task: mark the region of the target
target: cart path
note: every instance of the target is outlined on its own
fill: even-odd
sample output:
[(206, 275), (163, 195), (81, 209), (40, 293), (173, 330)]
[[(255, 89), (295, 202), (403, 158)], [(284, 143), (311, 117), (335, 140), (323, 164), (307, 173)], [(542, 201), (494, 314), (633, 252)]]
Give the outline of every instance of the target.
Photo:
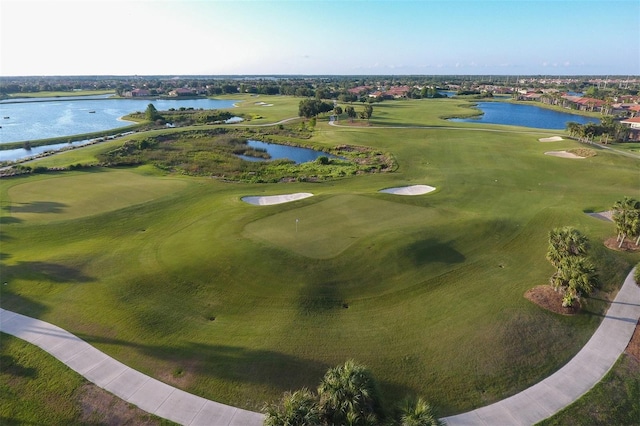
[[(215, 402), (180, 390), (136, 371), (103, 353), (74, 335), (52, 324), (0, 308), (0, 331), (18, 337), (43, 349), (98, 386), (150, 413), (183, 425), (244, 426), (259, 426), (263, 424), (264, 415)], [(475, 425), (532, 425), (551, 416), (575, 401), (599, 382), (611, 368), (628, 345), (640, 316), (640, 287), (635, 282), (631, 270), (597, 330), (580, 352), (557, 372), (533, 386), (517, 394), (488, 406), (442, 419), (450, 426)]]
[(215, 402), (180, 390), (141, 373), (115, 360), (74, 335), (52, 324), (0, 308), (0, 331), (16, 336), (41, 348), (98, 386), (152, 414), (165, 418), (182, 425), (197, 426), (201, 425), (216, 426), (262, 426), (264, 419), (264, 415)]
[(493, 404), (468, 412), (444, 418), (448, 426), (479, 425), (483, 426), (506, 425), (533, 425), (553, 415), (578, 399), (600, 381), (611, 368), (625, 349), (632, 337), (640, 316), (640, 287), (635, 283), (632, 270), (626, 278), (622, 287), (611, 304), (601, 324), (586, 345), (568, 363), (555, 373), (540, 382), (517, 394)]

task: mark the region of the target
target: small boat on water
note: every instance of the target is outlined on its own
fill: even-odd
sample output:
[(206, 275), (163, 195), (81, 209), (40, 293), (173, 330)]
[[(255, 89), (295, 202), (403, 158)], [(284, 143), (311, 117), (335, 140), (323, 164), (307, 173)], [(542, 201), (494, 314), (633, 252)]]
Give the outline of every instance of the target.
[(4, 116), (4, 119), (8, 119), (11, 117), (7, 116)]
[(89, 111), (89, 113), (94, 113), (97, 111)]

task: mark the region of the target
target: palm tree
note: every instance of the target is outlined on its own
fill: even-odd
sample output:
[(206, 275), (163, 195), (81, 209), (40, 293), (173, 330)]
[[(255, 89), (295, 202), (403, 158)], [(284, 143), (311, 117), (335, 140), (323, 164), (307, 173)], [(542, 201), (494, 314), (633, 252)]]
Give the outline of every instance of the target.
[(280, 404), (271, 404), (265, 408), (266, 416), (264, 426), (316, 426), (322, 424), (320, 411), (317, 398), (312, 392), (305, 388), (292, 392), (285, 393)]
[(617, 235), (617, 239), (619, 242), (619, 247), (622, 246), (627, 236), (633, 237), (637, 236), (636, 247), (640, 241), (640, 202), (639, 202), (632, 198), (625, 196), (623, 200), (616, 201), (613, 207), (613, 220), (616, 225)]
[(590, 294), (596, 284), (595, 267), (585, 256), (589, 245), (587, 237), (580, 233), (576, 228), (568, 227), (554, 228), (549, 234), (549, 242), (547, 258), (557, 270), (550, 278), (550, 283), (552, 287), (563, 295), (563, 306), (572, 306), (573, 302), (584, 294)]
[(559, 278), (562, 282), (562, 286), (564, 290), (563, 301), (562, 305), (565, 307), (573, 305), (574, 301), (585, 295), (590, 294), (595, 286), (597, 281), (594, 265), (586, 258), (581, 256), (572, 256), (563, 260)]
[(581, 256), (587, 253), (588, 247), (588, 239), (576, 229), (570, 226), (566, 226), (561, 228), (556, 228), (549, 232), (549, 243), (547, 255), (547, 258), (557, 269), (563, 259), (569, 256)]
[(572, 138), (579, 134), (581, 126), (579, 123), (575, 122), (567, 122), (566, 127), (566, 128)]
[(434, 409), (431, 405), (421, 398), (414, 400), (407, 400), (402, 410), (401, 421), (401, 426), (444, 426), (445, 423), (439, 419)]
[(375, 424), (380, 410), (380, 402), (376, 383), (368, 369), (362, 365), (356, 364), (352, 359), (342, 365), (329, 369), (323, 378), (318, 388), (318, 393), (320, 400), (320, 407), (328, 424), (343, 425), (366, 425)]

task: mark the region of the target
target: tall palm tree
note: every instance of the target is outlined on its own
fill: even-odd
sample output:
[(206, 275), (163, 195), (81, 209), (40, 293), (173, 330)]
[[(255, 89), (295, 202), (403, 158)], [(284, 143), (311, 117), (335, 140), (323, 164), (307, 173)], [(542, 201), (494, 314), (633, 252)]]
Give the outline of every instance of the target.
[(581, 126), (579, 123), (575, 122), (567, 122), (566, 127), (566, 128), (572, 138), (579, 134)]
[(616, 226), (617, 234), (617, 238), (619, 242), (619, 247), (621, 247), (627, 236), (633, 237), (637, 237), (636, 246), (640, 240), (640, 202), (632, 198), (624, 196), (623, 200), (616, 201), (613, 207), (613, 219)]
[(584, 294), (589, 294), (593, 289), (596, 283), (595, 269), (592, 263), (585, 257), (589, 246), (587, 237), (574, 228), (568, 227), (556, 228), (549, 232), (549, 242), (547, 258), (557, 270), (550, 279), (551, 286), (563, 295), (563, 306), (571, 306), (573, 302)]
[(401, 426), (444, 426), (445, 423), (439, 419), (434, 408), (422, 398), (407, 400), (402, 410), (401, 419)]
[(595, 267), (587, 258), (580, 256), (567, 257), (562, 262), (558, 279), (563, 290), (563, 307), (572, 306), (575, 301), (584, 295), (592, 292), (597, 282), (597, 278), (595, 274)]
[(586, 254), (589, 245), (588, 244), (588, 238), (575, 228), (568, 226), (560, 228), (556, 228), (549, 232), (549, 243), (547, 255), (547, 258), (557, 269), (562, 259), (571, 256), (580, 256)]
[(380, 402), (376, 383), (368, 369), (362, 365), (356, 364), (352, 359), (342, 365), (329, 369), (323, 378), (318, 388), (318, 393), (320, 400), (320, 407), (324, 414), (327, 423), (338, 425), (364, 425), (375, 424), (380, 411)]
[(266, 416), (264, 426), (317, 426), (322, 424), (321, 415), (317, 398), (312, 392), (305, 388), (292, 392), (285, 393), (280, 404), (271, 404), (265, 408)]

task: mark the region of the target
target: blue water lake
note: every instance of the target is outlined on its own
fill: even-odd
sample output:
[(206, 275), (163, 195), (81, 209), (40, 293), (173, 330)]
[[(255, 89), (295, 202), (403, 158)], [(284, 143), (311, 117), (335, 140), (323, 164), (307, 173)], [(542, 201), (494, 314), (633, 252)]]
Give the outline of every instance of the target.
[(247, 145), (254, 149), (267, 151), (271, 158), (267, 159), (243, 155), (237, 155), (244, 160), (253, 162), (266, 161), (270, 161), (280, 159), (288, 159), (293, 161), (297, 164), (313, 161), (322, 156), (332, 159), (341, 158), (334, 155), (311, 149), (284, 145), (274, 144), (253, 140), (248, 140)]
[(170, 99), (110, 99), (105, 96), (79, 97), (8, 100), (0, 101), (0, 143), (26, 141), (88, 133), (125, 127), (133, 123), (120, 119), (125, 115), (135, 112), (143, 112), (151, 102), (158, 111), (183, 108), (206, 109), (225, 109), (234, 107), (235, 100), (197, 99), (174, 100)]
[(575, 122), (581, 124), (585, 124), (591, 122), (596, 123), (600, 123), (599, 119), (568, 113), (560, 112), (543, 108), (533, 105), (529, 105), (515, 104), (503, 102), (481, 102), (476, 105), (483, 113), (483, 115), (476, 117), (460, 119), (451, 119), (448, 121), (473, 123), (496, 124), (521, 126), (535, 128), (565, 130), (568, 122)]

